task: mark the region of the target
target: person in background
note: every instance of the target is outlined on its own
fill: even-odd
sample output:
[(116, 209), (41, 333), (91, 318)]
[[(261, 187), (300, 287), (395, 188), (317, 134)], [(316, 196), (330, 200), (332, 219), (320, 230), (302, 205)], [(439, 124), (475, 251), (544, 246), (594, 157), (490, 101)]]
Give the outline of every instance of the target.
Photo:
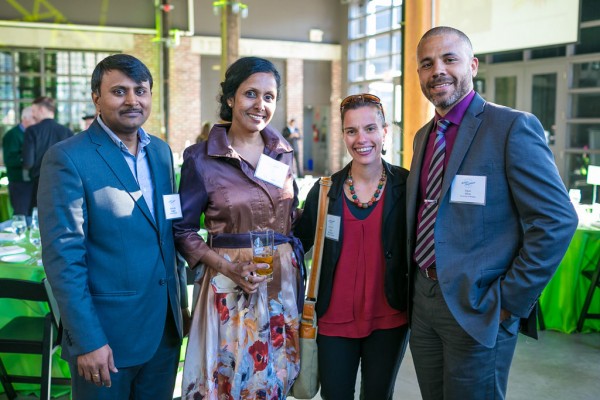
[(211, 123), (207, 121), (207, 122), (204, 123), (202, 127), (201, 132), (197, 137), (195, 143), (199, 143), (208, 139), (208, 137), (211, 127)]
[(82, 117), (83, 122), (83, 130), (85, 130), (89, 129), (89, 128), (93, 122), (95, 120), (96, 116), (95, 114), (87, 114)]
[[(382, 159), (383, 145), (387, 130), (384, 112), (379, 98), (370, 93), (349, 96), (343, 100), (340, 107), (344, 143), (353, 161), (332, 176), (327, 215), (327, 231), (324, 244), (316, 311), (318, 318), (318, 359), (322, 399), (353, 399), (358, 366), (361, 365), (361, 398), (377, 400), (392, 399), (395, 381), (406, 348), (408, 328), (407, 319), (407, 300), (408, 294), (406, 232), (406, 182), (408, 171), (400, 167), (391, 165)], [(294, 231), (308, 251), (314, 244), (320, 185), (318, 181), (309, 192), (302, 216)]]
[(303, 166), (300, 157), (300, 148), (299, 144), (302, 137), (299, 130), (296, 126), (296, 122), (295, 119), (290, 119), (287, 126), (283, 129), (282, 133), (285, 139), (289, 142), (292, 147), (294, 152), (294, 156), (296, 175), (299, 179), (303, 177)]
[(142, 127), (150, 115), (152, 100), (152, 77), (147, 67), (135, 57), (125, 54), (115, 54), (100, 61), (93, 72), (91, 81), (92, 99), (100, 113), (89, 129), (50, 148), (42, 164), (38, 199), (44, 268), (59, 306), (63, 327), (62, 356), (70, 364), (73, 399), (172, 399), (185, 324), (181, 317), (187, 314), (185, 271), (177, 266), (171, 219), (176, 216), (164, 204), (176, 204), (173, 157), (169, 146), (157, 137), (149, 135)]
[(47, 150), (53, 145), (69, 137), (73, 136), (73, 132), (68, 128), (58, 123), (54, 120), (56, 108), (55, 101), (49, 97), (43, 96), (35, 99), (32, 104), (34, 119), (38, 122), (25, 130), (23, 146), (23, 168), (27, 170), (33, 186), (32, 193), (32, 200), (30, 205), (28, 214), (30, 214), (32, 209), (37, 206), (37, 197), (38, 185), (42, 160)]
[(535, 317), (535, 303), (563, 257), (577, 226), (577, 216), (556, 168), (553, 155), (547, 145), (542, 126), (536, 116), (487, 102), (473, 90), (473, 80), (478, 70), (478, 59), (474, 57), (471, 42), (463, 32), (450, 27), (435, 27), (424, 34), (417, 47), (418, 73), (423, 94), (435, 107), (435, 117), (416, 133), (414, 144), (414, 153), (407, 186), (408, 224), (412, 313), (410, 346), (423, 399), (505, 399), (508, 375), (517, 340), (520, 318)]
[[(203, 271), (185, 358), (182, 398), (285, 399), (299, 371), (299, 324), (298, 299), (304, 297), (300, 266), (303, 259), (300, 244), (290, 234), (298, 203), (296, 186), (291, 171), (293, 157), (292, 149), (279, 133), (269, 125), (275, 111), (281, 82), (279, 73), (271, 62), (262, 58), (246, 57), (238, 60), (229, 67), (221, 84), (220, 119), (231, 122), (214, 125), (207, 141), (188, 147), (184, 153), (180, 189), (183, 219), (174, 224), (175, 243), (191, 268)], [(276, 249), (273, 259), (273, 280), (268, 282), (255, 271), (267, 265), (253, 263), (249, 231), (274, 229)], [(198, 233), (202, 213), (209, 236), (206, 242)]]
[(21, 113), (21, 122), (6, 132), (2, 139), (3, 151), (3, 157), (7, 172), (9, 197), (14, 214), (31, 215), (30, 210), (30, 206), (32, 202), (32, 198), (33, 185), (29, 178), (27, 171), (23, 169), (23, 161), (22, 156), (23, 152), (24, 132), (30, 126), (36, 123), (31, 106), (24, 108)]

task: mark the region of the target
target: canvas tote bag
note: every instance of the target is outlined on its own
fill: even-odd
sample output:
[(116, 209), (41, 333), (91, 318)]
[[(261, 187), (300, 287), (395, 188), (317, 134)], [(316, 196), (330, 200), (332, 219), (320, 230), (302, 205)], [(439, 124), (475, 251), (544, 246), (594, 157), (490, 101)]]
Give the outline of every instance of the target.
[(318, 357), (316, 337), (318, 328), (315, 307), (317, 299), (325, 233), (325, 223), (329, 200), (328, 195), (331, 184), (331, 177), (323, 177), (320, 181), (320, 189), (315, 238), (313, 249), (313, 259), (300, 325), (300, 372), (291, 389), (290, 394), (297, 399), (312, 399), (317, 395), (320, 385), (318, 371)]

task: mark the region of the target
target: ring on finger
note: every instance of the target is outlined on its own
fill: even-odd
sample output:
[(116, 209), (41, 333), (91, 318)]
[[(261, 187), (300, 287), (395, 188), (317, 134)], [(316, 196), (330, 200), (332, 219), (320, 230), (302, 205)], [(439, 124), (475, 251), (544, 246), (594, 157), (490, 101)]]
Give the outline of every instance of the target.
[(249, 276), (251, 275), (248, 275), (244, 277), (245, 281), (249, 282)]

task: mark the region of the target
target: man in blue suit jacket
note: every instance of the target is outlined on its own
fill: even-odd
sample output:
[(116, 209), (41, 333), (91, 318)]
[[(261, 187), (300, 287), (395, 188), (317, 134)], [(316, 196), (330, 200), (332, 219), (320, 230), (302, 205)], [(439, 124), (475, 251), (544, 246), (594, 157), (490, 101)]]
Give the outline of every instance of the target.
[(118, 54), (106, 58), (97, 65), (92, 76), (92, 98), (100, 115), (89, 129), (52, 147), (47, 153), (42, 164), (38, 199), (44, 266), (59, 306), (63, 326), (62, 355), (71, 365), (73, 399), (172, 399), (183, 329), (181, 308), (186, 307), (185, 274), (177, 269), (171, 222), (165, 211), (163, 197), (175, 193), (172, 153), (168, 145), (156, 137), (148, 135), (141, 127), (150, 114), (152, 77), (146, 66), (133, 56)]
[[(422, 92), (436, 108), (436, 116), (416, 134), (414, 145), (414, 155), (408, 182), (407, 219), (409, 244), (411, 295), (411, 350), (423, 399), (503, 399), (506, 392), (508, 373), (516, 345), (519, 320), (530, 315), (541, 292), (554, 273), (566, 250), (577, 225), (577, 217), (559, 175), (551, 152), (546, 144), (542, 126), (533, 115), (489, 103), (473, 91), (473, 77), (477, 74), (478, 60), (473, 55), (471, 43), (465, 34), (453, 28), (438, 27), (426, 32), (417, 48), (418, 71)], [(425, 194), (436, 135), (434, 127), (440, 118), (451, 122), (444, 136), (446, 146), (440, 197), (427, 198)], [(426, 207), (437, 207), (437, 216), (428, 227), (433, 230), (433, 240), (429, 242), (433, 262), (431, 266), (419, 251), (427, 226)]]

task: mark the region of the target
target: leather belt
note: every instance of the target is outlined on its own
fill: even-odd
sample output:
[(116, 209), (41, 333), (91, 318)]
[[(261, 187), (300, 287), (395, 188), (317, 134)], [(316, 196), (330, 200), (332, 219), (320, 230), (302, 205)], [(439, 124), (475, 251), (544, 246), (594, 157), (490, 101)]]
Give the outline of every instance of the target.
[(425, 276), (429, 279), (436, 281), (438, 280), (437, 275), (437, 271), (435, 266), (432, 266), (424, 270), (421, 270)]

